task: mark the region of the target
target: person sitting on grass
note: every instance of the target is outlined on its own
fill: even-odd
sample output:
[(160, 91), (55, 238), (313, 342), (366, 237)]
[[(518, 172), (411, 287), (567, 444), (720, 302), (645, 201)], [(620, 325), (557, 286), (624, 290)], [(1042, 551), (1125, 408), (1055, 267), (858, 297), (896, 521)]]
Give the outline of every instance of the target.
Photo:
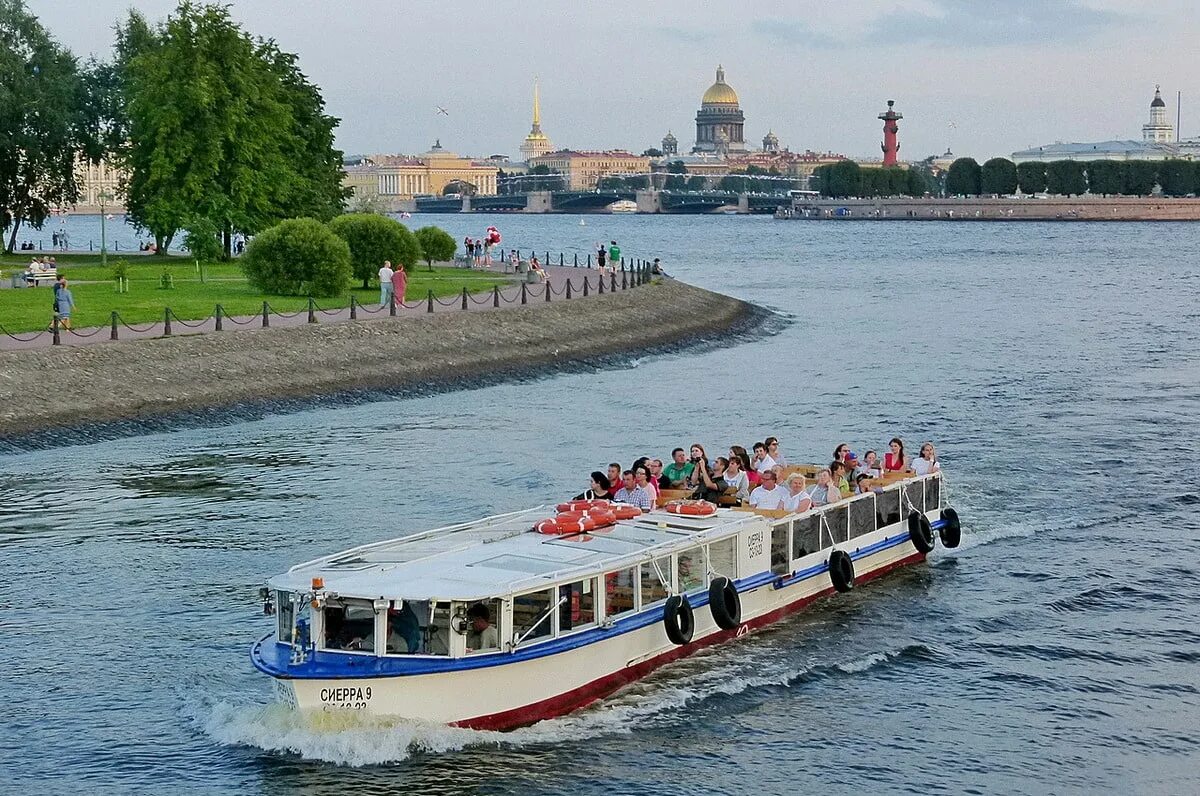
[(623, 486), (614, 494), (614, 499), (619, 502), (636, 506), (648, 512), (654, 508), (649, 492), (637, 485), (634, 474), (632, 470), (626, 470), (623, 474)]
[(788, 491), (778, 486), (776, 473), (772, 470), (767, 470), (760, 473), (761, 484), (750, 493), (749, 500), (751, 507), (767, 510), (776, 510), (782, 508)]

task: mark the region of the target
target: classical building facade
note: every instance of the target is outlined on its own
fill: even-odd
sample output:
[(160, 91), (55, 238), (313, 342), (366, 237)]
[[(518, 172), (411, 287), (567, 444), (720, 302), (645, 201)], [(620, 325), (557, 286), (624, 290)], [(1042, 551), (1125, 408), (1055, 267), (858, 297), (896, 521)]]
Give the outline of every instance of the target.
[(535, 78), (533, 100), (532, 126), (530, 132), (525, 138), (519, 149), (523, 159), (527, 162), (536, 157), (546, 154), (554, 150), (550, 140), (543, 132), (540, 125), (540, 111), (539, 88), (537, 80)]
[(1155, 95), (1150, 105), (1150, 121), (1142, 127), (1143, 141), (1151, 141), (1160, 143), (1173, 141), (1175, 137), (1174, 127), (1168, 120), (1166, 114), (1166, 106), (1161, 96), (1160, 87), (1156, 85)]
[(494, 195), (497, 191), (497, 175), (500, 169), (491, 163), (476, 161), (445, 150), (438, 141), (431, 150), (418, 156), (396, 155), (377, 155), (355, 159), (345, 165), (343, 184), (353, 192), (349, 204), (364, 200), (381, 200), (385, 206), (419, 195), (440, 195), (452, 182), (472, 187), (476, 195)]
[(716, 81), (705, 92), (702, 98), (701, 107), (696, 116), (696, 140), (693, 151), (714, 153), (720, 155), (746, 151), (747, 147), (744, 138), (744, 115), (740, 108), (738, 94), (726, 83), (723, 67), (717, 66)]
[(125, 197), (121, 186), (126, 175), (122, 169), (103, 160), (96, 164), (85, 160), (78, 160), (75, 167), (75, 177), (79, 192), (79, 198), (73, 209), (77, 211), (97, 212), (102, 204), (106, 209), (112, 208), (114, 212), (121, 212), (125, 203)]
[(650, 169), (650, 157), (636, 155), (624, 150), (590, 151), (561, 150), (532, 158), (529, 162), (530, 167), (544, 166), (563, 175), (567, 190), (593, 190), (601, 177), (626, 175), (647, 174)]
[(678, 155), (678, 140), (669, 129), (661, 142), (662, 145), (661, 149), (664, 157)]

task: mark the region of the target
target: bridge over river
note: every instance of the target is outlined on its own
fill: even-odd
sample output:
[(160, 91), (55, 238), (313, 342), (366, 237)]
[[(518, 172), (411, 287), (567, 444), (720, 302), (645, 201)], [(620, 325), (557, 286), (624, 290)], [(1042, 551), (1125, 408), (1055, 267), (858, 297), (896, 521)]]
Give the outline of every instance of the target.
[(536, 191), (507, 195), (447, 197), (423, 197), (408, 201), (401, 209), (426, 213), (493, 212), (563, 213), (591, 213), (606, 212), (609, 206), (621, 199), (635, 202), (639, 213), (701, 214), (706, 213), (774, 213), (778, 207), (791, 205), (791, 198), (785, 193), (739, 193), (731, 191), (690, 191), (626, 190), (616, 189), (588, 191)]

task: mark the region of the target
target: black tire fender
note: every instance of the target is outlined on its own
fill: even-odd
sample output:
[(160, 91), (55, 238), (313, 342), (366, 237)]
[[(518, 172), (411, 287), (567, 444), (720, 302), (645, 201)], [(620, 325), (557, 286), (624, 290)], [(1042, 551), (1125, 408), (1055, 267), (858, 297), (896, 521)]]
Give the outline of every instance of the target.
[(961, 541), (961, 525), (959, 517), (955, 509), (947, 507), (941, 510), (941, 518), (943, 522), (943, 526), (939, 529), (939, 536), (944, 547), (949, 548), (954, 548), (958, 547)]
[(931, 524), (926, 516), (921, 512), (914, 510), (908, 516), (908, 523), (910, 539), (918, 551), (926, 554), (934, 549), (934, 536)]
[(835, 590), (839, 592), (849, 592), (853, 589), (855, 573), (852, 560), (849, 554), (842, 550), (835, 549), (831, 554), (828, 563), (830, 579)]
[(721, 576), (716, 578), (711, 582), (709, 590), (709, 604), (711, 613), (715, 622), (721, 629), (731, 630), (739, 626), (741, 622), (741, 616), (740, 595), (728, 577)]
[(684, 645), (691, 641), (695, 627), (694, 612), (686, 595), (672, 595), (665, 603), (663, 620), (667, 635), (670, 641), (677, 645)]

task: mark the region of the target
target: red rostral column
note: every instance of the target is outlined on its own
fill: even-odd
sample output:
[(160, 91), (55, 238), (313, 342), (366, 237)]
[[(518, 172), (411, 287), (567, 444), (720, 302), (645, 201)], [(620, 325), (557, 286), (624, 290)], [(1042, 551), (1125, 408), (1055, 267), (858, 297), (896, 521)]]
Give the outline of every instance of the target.
[(877, 115), (879, 119), (884, 121), (883, 133), (885, 138), (882, 143), (883, 161), (883, 166), (893, 166), (897, 164), (897, 157), (899, 146), (897, 138), (898, 128), (897, 121), (903, 118), (902, 114), (894, 110), (894, 100), (887, 100), (888, 111)]

